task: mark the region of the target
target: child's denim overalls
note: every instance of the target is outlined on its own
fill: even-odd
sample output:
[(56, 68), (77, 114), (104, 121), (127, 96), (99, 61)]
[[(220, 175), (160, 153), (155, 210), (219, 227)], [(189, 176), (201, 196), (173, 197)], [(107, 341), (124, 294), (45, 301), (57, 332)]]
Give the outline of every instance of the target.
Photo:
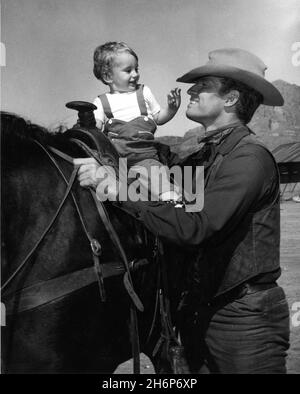
[(128, 122), (113, 117), (112, 111), (108, 100), (106, 94), (98, 96), (101, 101), (105, 115), (109, 119), (105, 125), (104, 132), (110, 139), (117, 149), (121, 157), (127, 157), (129, 166), (146, 159), (150, 159), (159, 160), (157, 149), (158, 144), (154, 139), (154, 133), (156, 130), (156, 123), (150, 118), (149, 118), (143, 94), (143, 85), (141, 85), (136, 92), (137, 100), (141, 115)]
[[(160, 163), (158, 154), (159, 144), (154, 138), (154, 133), (156, 130), (156, 123), (150, 118), (149, 118), (143, 94), (143, 85), (141, 85), (136, 92), (137, 100), (141, 115), (128, 122), (114, 118), (106, 94), (100, 95), (99, 98), (102, 104), (104, 112), (108, 119), (105, 125), (104, 132), (110, 139), (118, 151), (121, 157), (126, 157), (133, 174), (137, 174), (142, 194), (150, 196), (152, 200), (158, 200), (160, 195), (164, 193), (179, 189), (170, 183), (167, 168)], [(147, 176), (144, 176), (141, 167), (147, 168)], [(161, 182), (157, 183), (160, 178)]]

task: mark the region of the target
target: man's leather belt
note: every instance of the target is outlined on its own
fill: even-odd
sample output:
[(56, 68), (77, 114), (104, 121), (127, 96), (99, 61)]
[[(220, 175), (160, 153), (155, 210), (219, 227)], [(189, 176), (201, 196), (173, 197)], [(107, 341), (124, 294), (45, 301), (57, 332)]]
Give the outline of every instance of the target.
[(246, 295), (252, 294), (258, 292), (273, 288), (278, 286), (279, 285), (275, 282), (267, 283), (253, 283), (245, 282), (229, 291), (216, 297), (210, 302), (207, 304), (210, 306), (215, 306), (224, 305), (237, 299), (241, 298)]
[(253, 284), (245, 282), (247, 283), (243, 284), (243, 288), (247, 289), (245, 294), (249, 294), (254, 293), (272, 288), (278, 286), (276, 282), (266, 283), (261, 283)]

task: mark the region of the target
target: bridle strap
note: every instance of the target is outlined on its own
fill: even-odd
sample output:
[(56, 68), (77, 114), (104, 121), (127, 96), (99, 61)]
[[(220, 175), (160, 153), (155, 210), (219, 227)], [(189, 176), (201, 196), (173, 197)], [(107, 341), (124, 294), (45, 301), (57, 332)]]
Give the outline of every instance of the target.
[[(77, 212), (86, 236), (88, 239), (93, 250), (93, 245), (95, 240), (90, 234), (87, 228), (87, 226), (84, 219), (82, 215), (78, 204), (74, 194), (75, 193), (71, 192), (71, 195)], [(64, 174), (61, 169), (52, 155), (50, 155), (46, 148), (42, 145), (39, 144), (44, 151), (55, 166), (60, 174), (67, 186), (68, 182)], [(49, 146), (47, 148), (57, 155), (59, 156), (73, 165), (73, 158), (70, 156), (60, 151), (53, 147)], [(75, 166), (75, 168), (79, 168), (79, 166)]]
[[(130, 307), (132, 346), (134, 369), (134, 373), (140, 374), (140, 361), (139, 357), (140, 351), (137, 313), (136, 308), (142, 312), (144, 309), (143, 305), (133, 288), (133, 284), (130, 272), (129, 264), (125, 253), (118, 236), (109, 220), (108, 216), (102, 203), (96, 197), (95, 192), (91, 190), (93, 198), (100, 216), (109, 234), (112, 241), (116, 247), (123, 261), (126, 272), (125, 272), (123, 281), (126, 289), (133, 302)], [(55, 166), (68, 186), (63, 199), (50, 223), (42, 235), (40, 239), (17, 269), (4, 284), (1, 289), (2, 292), (11, 281), (24, 266), (43, 240), (55, 221), (61, 210), (61, 209), (70, 193), (72, 197), (81, 222), (85, 233), (90, 242), (93, 253), (94, 267), (97, 278), (102, 301), (105, 301), (105, 293), (102, 268), (99, 261), (99, 256), (101, 253), (101, 246), (98, 241), (90, 236), (74, 195), (71, 190), (76, 178), (79, 166), (75, 166), (68, 184), (68, 182), (56, 161), (44, 146), (37, 141), (34, 140), (42, 149), (47, 155)], [(81, 141), (72, 138), (72, 141), (76, 143), (80, 146), (100, 164), (105, 165), (94, 152)], [(47, 148), (65, 160), (73, 164), (73, 158), (51, 146)]]
[[(97, 278), (100, 296), (101, 300), (104, 302), (106, 299), (104, 284), (103, 273), (102, 267), (100, 264), (99, 257), (101, 254), (101, 246), (98, 240), (92, 237), (89, 232), (86, 224), (74, 194), (72, 191), (71, 194), (77, 213), (82, 225), (85, 234), (89, 241), (92, 250), (94, 266), (94, 270)], [(43, 145), (36, 141), (40, 147), (41, 147), (52, 162), (60, 174), (67, 186), (68, 182), (63, 173), (60, 167), (54, 158)], [(70, 156), (51, 146), (46, 147), (58, 156), (72, 164), (73, 164), (73, 158)]]
[[(76, 144), (83, 150), (87, 153), (87, 155), (93, 158), (102, 166), (106, 166), (106, 170), (109, 171), (109, 165), (108, 167), (106, 162), (98, 155), (87, 145), (83, 142), (82, 141), (75, 138), (70, 138), (70, 141), (74, 142)], [(119, 180), (118, 173), (116, 173), (116, 172), (112, 175), (115, 176), (117, 180)]]
[[(47, 154), (49, 158), (53, 161), (53, 157), (50, 155), (49, 155), (47, 150), (48, 148), (50, 150), (58, 156), (59, 156), (69, 163), (73, 164), (73, 158), (70, 156), (51, 146), (47, 146), (47, 149), (44, 146), (37, 141), (35, 141)], [(55, 166), (59, 168), (57, 165), (57, 164), (55, 161)]]
[[(119, 253), (119, 254), (123, 261), (124, 265), (126, 271), (124, 277), (124, 285), (127, 291), (135, 305), (139, 311), (143, 312), (144, 308), (142, 303), (138, 296), (134, 290), (133, 286), (133, 282), (131, 277), (129, 263), (119, 238), (109, 219), (108, 215), (104, 206), (97, 198), (94, 189), (89, 188), (90, 191), (100, 217), (112, 241)], [(70, 140), (80, 146), (86, 153), (94, 158), (100, 165), (104, 165), (100, 157), (95, 154), (86, 144), (79, 140), (72, 137)], [(68, 161), (73, 163), (73, 158), (58, 150), (50, 146), (49, 149), (61, 157)], [(91, 242), (93, 242), (89, 234), (82, 219), (83, 226), (85, 230), (86, 234)], [(74, 202), (76, 206), (78, 213), (81, 219), (79, 208), (73, 194), (72, 194)], [(60, 172), (63, 178), (66, 180), (63, 174), (60, 169), (55, 162), (55, 164)], [(53, 162), (54, 160), (51, 155), (49, 155), (50, 158)], [(48, 153), (43, 146), (41, 147)], [(101, 269), (98, 265), (97, 268), (99, 270)]]
[[(113, 243), (118, 251), (121, 258), (122, 258), (126, 272), (123, 277), (123, 283), (132, 301), (130, 307), (131, 337), (133, 361), (133, 370), (135, 374), (140, 374), (140, 345), (138, 325), (137, 309), (142, 312), (144, 309), (143, 304), (134, 290), (133, 282), (131, 277), (129, 265), (126, 255), (119, 238), (110, 221), (103, 203), (97, 199), (95, 191), (90, 188), (90, 190), (99, 214)], [(71, 140), (82, 148), (88, 155), (92, 157), (101, 165), (105, 165), (107, 163), (102, 162), (101, 158), (92, 151), (86, 144), (79, 140), (72, 138)]]
[(73, 185), (76, 178), (79, 167), (75, 167), (71, 175), (71, 176), (67, 189), (63, 198), (52, 219), (47, 227), (42, 234), (39, 240), (38, 241), (27, 255), (22, 262), (14, 272), (7, 280), (3, 285), (1, 288), (1, 294), (4, 290), (17, 274), (23, 269), (25, 265), (36, 250), (42, 242), (48, 233), (58, 216), (63, 206), (71, 191)]
[[(89, 285), (97, 281), (93, 266), (85, 268), (57, 277), (26, 287), (19, 291), (14, 291), (5, 295), (5, 299), (3, 299), (6, 309), (6, 314), (11, 315), (31, 310), (68, 295)], [(103, 264), (103, 277), (105, 278), (120, 275), (125, 271), (122, 263), (117, 261), (112, 261)]]
[[(123, 262), (125, 270), (126, 271), (123, 277), (123, 283), (132, 301), (130, 306), (131, 336), (133, 363), (133, 369), (134, 373), (139, 374), (140, 372), (140, 345), (138, 326), (137, 309), (142, 312), (144, 309), (143, 304), (134, 290), (132, 278), (131, 277), (129, 263), (119, 238), (110, 221), (103, 203), (98, 200), (96, 196), (95, 191), (90, 188), (90, 191), (93, 198), (100, 217), (105, 227)], [(70, 140), (82, 148), (88, 155), (92, 157), (101, 165), (106, 165), (97, 154), (84, 143), (78, 139), (72, 138)], [(101, 268), (100, 264), (95, 264), (96, 269), (100, 271), (98, 272), (100, 295), (104, 290), (103, 273), (101, 276)], [(54, 148), (49, 147), (53, 152), (73, 163), (73, 159), (71, 158)]]
[(136, 308), (142, 312), (144, 309), (143, 305), (138, 296), (134, 290), (133, 284), (130, 272), (129, 264), (125, 253), (118, 236), (113, 227), (109, 219), (106, 211), (104, 206), (97, 198), (94, 190), (90, 189), (92, 195), (96, 205), (99, 214), (107, 230), (112, 241), (119, 252), (121, 258), (122, 258), (126, 271), (123, 277), (123, 282), (126, 289), (128, 293), (131, 298), (132, 302), (130, 306), (131, 338), (133, 361), (133, 370), (135, 374), (140, 374), (140, 345), (137, 312)]
[[(171, 316), (169, 295), (167, 274), (166, 269), (166, 262), (164, 258), (164, 252), (162, 243), (157, 236), (156, 241), (156, 245), (157, 261), (159, 268), (157, 291), (157, 295), (156, 296), (159, 304), (161, 324), (161, 332), (160, 337), (155, 345), (152, 354), (154, 357), (161, 347), (163, 347), (165, 357), (169, 358), (170, 356), (169, 351), (172, 345), (180, 346), (180, 343), (177, 337), (176, 332), (173, 327)], [(152, 331), (150, 331), (147, 341), (149, 341)], [(155, 322), (155, 314), (154, 319), (152, 323), (152, 330)]]
[(97, 209), (100, 216), (112, 241), (119, 253), (119, 254), (123, 261), (126, 271), (124, 278), (124, 284), (132, 300), (139, 311), (143, 312), (144, 310), (143, 305), (138, 296), (133, 289), (132, 282), (129, 265), (125, 252), (121, 244), (120, 240), (111, 223), (108, 217), (108, 215), (102, 203), (97, 199), (96, 194), (94, 190), (90, 189), (93, 198)]

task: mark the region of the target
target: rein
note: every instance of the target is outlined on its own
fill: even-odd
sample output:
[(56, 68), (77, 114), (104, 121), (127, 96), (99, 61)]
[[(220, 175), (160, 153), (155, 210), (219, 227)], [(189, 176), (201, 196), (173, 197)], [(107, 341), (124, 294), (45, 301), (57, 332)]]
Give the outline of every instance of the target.
[[(58, 156), (73, 165), (73, 158), (53, 147), (49, 146), (46, 148), (36, 140), (33, 141), (43, 150), (59, 172), (67, 187), (65, 194), (59, 206), (52, 219), (40, 238), (18, 267), (1, 288), (1, 292), (3, 292), (19, 272), (24, 268), (26, 264), (45, 238), (59, 215), (64, 204), (70, 194), (72, 198), (77, 212), (84, 231), (90, 243), (92, 251), (94, 266), (94, 273), (99, 286), (100, 298), (103, 303), (106, 299), (104, 284), (104, 277), (107, 277), (121, 274), (125, 272), (123, 279), (124, 285), (132, 301), (130, 308), (131, 332), (132, 351), (134, 366), (134, 373), (140, 373), (140, 363), (139, 356), (140, 352), (139, 343), (138, 322), (136, 309), (143, 311), (144, 307), (133, 287), (133, 283), (130, 272), (130, 268), (133, 264), (128, 262), (126, 255), (118, 236), (113, 227), (103, 204), (97, 199), (94, 191), (90, 187), (90, 190), (98, 212), (105, 227), (123, 262), (124, 267), (120, 270), (120, 263), (115, 263), (109, 267), (109, 263), (104, 264), (100, 264), (99, 258), (101, 254), (101, 246), (97, 239), (92, 237), (88, 230), (84, 219), (81, 213), (72, 189), (78, 172), (79, 166), (74, 166), (69, 182), (53, 156), (49, 153), (48, 149)], [(81, 285), (75, 283), (75, 279), (78, 279), (83, 273), (83, 269), (72, 274), (65, 275), (62, 282), (60, 277), (50, 280), (46, 282), (46, 289), (51, 290), (56, 290), (56, 298), (69, 293), (71, 291), (61, 290), (60, 286), (67, 283), (71, 286), (73, 291), (83, 287), (95, 281), (91, 275), (91, 268), (85, 270), (85, 279), (80, 281)], [(16, 294), (24, 297), (20, 303), (21, 311), (28, 310), (44, 303), (51, 301), (47, 292), (45, 296), (40, 298), (37, 290), (45, 287), (38, 284), (7, 295), (12, 298)], [(85, 144), (82, 141), (72, 138), (72, 142), (76, 143), (98, 162), (102, 165), (105, 165), (97, 155)]]
[[(161, 334), (153, 350), (153, 357), (162, 347), (162, 353), (166, 359), (168, 359), (171, 364), (172, 371), (176, 374), (181, 373), (185, 373), (178, 363), (178, 355), (183, 349), (178, 338), (171, 319), (170, 303), (168, 291), (168, 283), (166, 269), (166, 265), (164, 259), (163, 245), (157, 236), (154, 252), (154, 257), (159, 267), (156, 299), (152, 323), (146, 342), (148, 342), (152, 335), (156, 319), (158, 308), (161, 321), (161, 325), (162, 329)], [(113, 227), (109, 219), (104, 206), (97, 198), (94, 190), (90, 188), (91, 193), (100, 216), (114, 245), (117, 248), (127, 270), (124, 275), (123, 280), (126, 289), (136, 307), (143, 312), (143, 304), (140, 305), (142, 309), (139, 308), (139, 298), (136, 299), (136, 294), (133, 289), (130, 273), (128, 261), (118, 236)], [(139, 356), (139, 337), (136, 310), (132, 305), (130, 310), (131, 314), (132, 346), (132, 351), (134, 363), (134, 370), (140, 373)], [(100, 157), (93, 152), (86, 144), (79, 140), (72, 138), (70, 139), (83, 149), (88, 155), (92, 157), (101, 165), (107, 165), (102, 162)], [(185, 359), (181, 357), (180, 364)]]
[(71, 189), (75, 181), (78, 170), (78, 168), (74, 168), (69, 182), (68, 187), (62, 200), (57, 210), (49, 224), (43, 233), (38, 241), (27, 255), (22, 262), (14, 272), (7, 280), (3, 285), (1, 288), (1, 293), (3, 292), (5, 288), (9, 285), (16, 275), (23, 269), (25, 265), (36, 250), (42, 242), (52, 227), (60, 212), (65, 202), (71, 191)]
[[(142, 303), (133, 288), (133, 283), (130, 272), (130, 265), (126, 256), (126, 254), (122, 246), (119, 238), (111, 223), (107, 213), (103, 204), (98, 200), (94, 191), (91, 187), (89, 189), (95, 203), (97, 210), (102, 221), (105, 226), (108, 233), (119, 254), (123, 261), (124, 265), (126, 271), (124, 277), (124, 284), (127, 291), (132, 300), (139, 311), (143, 312), (144, 308)], [(85, 144), (81, 141), (73, 138), (71, 140), (76, 143), (82, 148), (91, 156), (101, 165), (104, 165), (99, 157)], [(67, 155), (52, 147), (47, 147), (52, 151), (59, 156), (73, 164), (73, 158)], [(92, 246), (94, 240), (101, 247), (97, 240), (91, 238), (85, 226), (76, 201), (76, 207), (79, 215), (82, 220), (83, 225), (86, 234)], [(51, 160), (57, 164), (50, 154)], [(99, 270), (101, 270), (101, 266), (99, 265)], [(43, 147), (44, 151), (46, 149)]]
[[(137, 313), (136, 309), (142, 312), (144, 311), (143, 305), (133, 288), (133, 282), (131, 277), (129, 263), (127, 259), (126, 254), (122, 246), (119, 238), (113, 227), (103, 204), (97, 198), (94, 190), (89, 188), (93, 198), (100, 217), (113, 243), (117, 249), (122, 260), (126, 271), (123, 278), (124, 285), (132, 301), (130, 308), (131, 333), (131, 337), (133, 360), (133, 369), (135, 374), (140, 374), (140, 360), (139, 356), (140, 352), (138, 322)], [(97, 161), (101, 165), (106, 165), (101, 160), (99, 156), (95, 155), (92, 149), (89, 148), (86, 144), (79, 140), (71, 138), (71, 140), (78, 145)]]

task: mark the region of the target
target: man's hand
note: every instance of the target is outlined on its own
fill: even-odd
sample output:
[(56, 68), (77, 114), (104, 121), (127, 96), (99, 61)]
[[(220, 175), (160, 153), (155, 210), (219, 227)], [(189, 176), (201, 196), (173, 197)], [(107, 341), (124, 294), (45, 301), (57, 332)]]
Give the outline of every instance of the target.
[(101, 180), (97, 174), (97, 170), (98, 170), (100, 166), (94, 158), (75, 158), (72, 163), (76, 166), (80, 166), (78, 172), (78, 179), (81, 186), (86, 187), (92, 187), (95, 189), (98, 185)]
[(117, 175), (112, 167), (106, 166), (100, 166), (94, 158), (78, 158), (73, 160), (74, 165), (80, 166), (78, 172), (78, 178), (79, 182), (82, 187), (91, 187), (96, 189), (96, 193), (97, 197), (100, 201), (105, 201), (107, 200), (116, 201), (118, 194), (119, 190), (118, 186)]

